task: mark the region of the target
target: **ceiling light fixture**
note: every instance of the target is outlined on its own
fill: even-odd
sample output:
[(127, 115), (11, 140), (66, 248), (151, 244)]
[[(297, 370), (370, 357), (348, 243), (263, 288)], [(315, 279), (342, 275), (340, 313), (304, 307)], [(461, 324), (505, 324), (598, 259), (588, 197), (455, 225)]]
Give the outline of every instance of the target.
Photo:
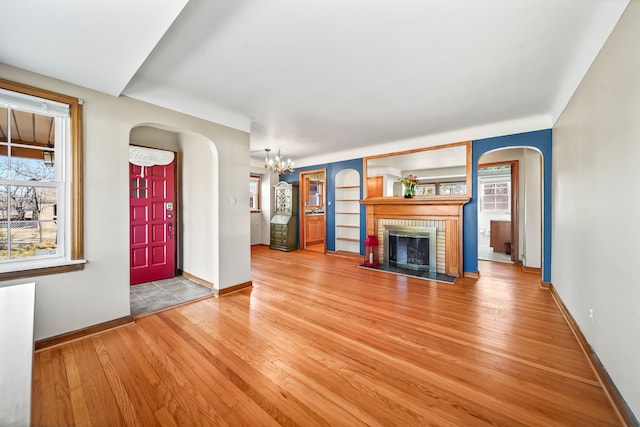
[(269, 156), (270, 149), (265, 149), (266, 153), (265, 162), (264, 166), (266, 170), (272, 173), (277, 173), (281, 175), (289, 173), (294, 172), (294, 163), (289, 157), (285, 163), (279, 149), (274, 161)]

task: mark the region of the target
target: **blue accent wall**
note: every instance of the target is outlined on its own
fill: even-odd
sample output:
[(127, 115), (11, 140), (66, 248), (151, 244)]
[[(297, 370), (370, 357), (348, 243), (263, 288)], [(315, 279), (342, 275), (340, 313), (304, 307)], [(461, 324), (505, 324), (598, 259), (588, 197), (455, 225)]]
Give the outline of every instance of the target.
[(470, 202), (464, 206), (463, 239), (464, 248), (463, 261), (464, 272), (478, 273), (478, 227), (477, 214), (478, 208), (477, 204), (478, 196), (478, 162), (480, 157), (487, 152), (502, 148), (531, 147), (541, 152), (543, 160), (543, 179), (542, 224), (543, 230), (542, 249), (542, 281), (551, 283), (551, 253), (552, 189), (552, 133), (551, 129), (477, 140), (472, 141), (472, 197)]
[[(543, 229), (542, 250), (542, 281), (551, 282), (551, 225), (552, 185), (551, 181), (552, 173), (552, 133), (551, 129), (542, 130), (472, 141), (472, 197), (469, 203), (464, 206), (463, 239), (464, 248), (463, 259), (463, 267), (465, 272), (478, 273), (478, 246), (477, 201), (478, 197), (477, 170), (479, 158), (487, 152), (503, 148), (527, 147), (536, 149), (542, 154), (543, 162), (543, 200), (542, 223)], [(356, 169), (360, 175), (360, 196), (361, 200), (364, 185), (363, 178), (363, 159), (359, 158), (340, 162), (321, 164), (296, 169), (295, 173), (279, 177), (283, 181), (299, 184), (299, 173), (310, 170), (319, 169), (326, 169), (326, 198), (327, 204), (325, 208), (326, 232), (326, 247), (328, 251), (335, 251), (335, 177), (338, 172), (345, 169)], [(366, 209), (361, 204), (360, 209), (360, 255), (364, 254), (364, 241), (366, 237)], [(298, 245), (300, 231), (298, 227)]]
[[(279, 180), (299, 185), (299, 173), (317, 169), (326, 169), (326, 183), (325, 187), (326, 195), (325, 215), (326, 227), (326, 249), (329, 251), (335, 251), (335, 178), (337, 173), (345, 169), (353, 169), (359, 172), (360, 176), (360, 199), (362, 199), (363, 193), (363, 159), (360, 158), (338, 162), (314, 165), (296, 169), (294, 173), (281, 176)], [(366, 231), (366, 212), (364, 206), (360, 205), (360, 255), (364, 254), (364, 243)], [(298, 217), (298, 247), (300, 242), (300, 227), (301, 221)], [(304, 212), (299, 212), (300, 216)]]

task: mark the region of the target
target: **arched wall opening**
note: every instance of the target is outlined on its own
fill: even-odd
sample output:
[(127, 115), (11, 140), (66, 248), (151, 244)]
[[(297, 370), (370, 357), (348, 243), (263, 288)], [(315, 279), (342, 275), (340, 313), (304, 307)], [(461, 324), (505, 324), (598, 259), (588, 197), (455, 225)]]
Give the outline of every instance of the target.
[(193, 132), (172, 128), (159, 124), (138, 124), (131, 129), (129, 144), (177, 152), (176, 177), (176, 203), (178, 211), (176, 215), (177, 220), (176, 229), (178, 238), (176, 242), (176, 268), (204, 283), (209, 284), (216, 290), (219, 285), (219, 235), (218, 154), (214, 143), (208, 138)]
[(542, 251), (542, 155), (538, 149), (523, 147), (513, 147), (492, 150), (480, 156), (479, 165), (487, 166), (482, 173), (479, 167), (478, 180), (478, 259), (517, 263), (527, 267), (541, 269)]
[(525, 148), (537, 150), (542, 156), (542, 278), (543, 282), (551, 282), (551, 208), (552, 200), (551, 196), (552, 150), (552, 133), (551, 129), (536, 131), (472, 141), (472, 197), (469, 203), (464, 206), (464, 227), (463, 231), (464, 251), (464, 258), (463, 263), (465, 273), (478, 274), (478, 194), (478, 164), (485, 153), (505, 148)]
[(361, 248), (363, 243), (361, 236), (360, 213), (361, 209), (359, 201), (361, 198), (362, 190), (361, 186), (362, 178), (358, 170), (350, 168), (346, 168), (337, 172), (335, 176), (335, 251), (340, 252), (349, 252), (357, 254), (361, 254)]

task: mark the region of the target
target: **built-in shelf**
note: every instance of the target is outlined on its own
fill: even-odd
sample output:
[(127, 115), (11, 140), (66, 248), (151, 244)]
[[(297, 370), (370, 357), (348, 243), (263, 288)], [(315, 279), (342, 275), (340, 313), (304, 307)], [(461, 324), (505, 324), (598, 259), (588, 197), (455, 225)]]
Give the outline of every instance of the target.
[(357, 170), (351, 169), (347, 169), (337, 173), (335, 183), (335, 207), (336, 211), (335, 222), (335, 250), (360, 254), (360, 213), (361, 209), (360, 202), (361, 193), (360, 182), (360, 174)]

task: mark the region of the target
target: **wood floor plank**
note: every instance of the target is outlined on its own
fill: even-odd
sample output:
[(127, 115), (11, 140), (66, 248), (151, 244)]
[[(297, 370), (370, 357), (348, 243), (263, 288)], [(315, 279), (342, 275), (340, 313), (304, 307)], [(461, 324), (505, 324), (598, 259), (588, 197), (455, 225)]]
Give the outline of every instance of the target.
[[(108, 350), (101, 337), (108, 337), (114, 333), (110, 332), (97, 336), (91, 338), (93, 342), (103, 370), (113, 392), (113, 396), (116, 402), (117, 406), (112, 409), (120, 412), (127, 426), (141, 426), (139, 413), (149, 410), (145, 407), (136, 407), (135, 401), (131, 399), (126, 387), (120, 377), (118, 372), (110, 358)], [(132, 394), (135, 396), (137, 390), (131, 390)]]
[(113, 410), (118, 407), (110, 385), (101, 364), (95, 347), (92, 340), (88, 339), (84, 339), (69, 344), (74, 350), (87, 406), (91, 417), (91, 421), (88, 425), (98, 426), (105, 425), (117, 427), (125, 425), (124, 420), (119, 410)]
[[(219, 319), (217, 326), (228, 333), (220, 335), (209, 330), (217, 336), (216, 357), (209, 359), (209, 363), (220, 371), (231, 385), (242, 392), (247, 399), (244, 404), (250, 406), (257, 405), (261, 409), (252, 411), (250, 415), (255, 416), (257, 412), (264, 411), (265, 416), (271, 418), (281, 424), (292, 425), (323, 425), (322, 418), (310, 412), (306, 406), (301, 403), (296, 395), (283, 388), (272, 380), (274, 371), (270, 369), (265, 376), (256, 366), (256, 362), (260, 362), (262, 350), (249, 353), (242, 344), (241, 331), (235, 330), (231, 322), (225, 323), (225, 319)], [(191, 345), (205, 356), (209, 354), (208, 348), (206, 344)], [(195, 316), (199, 321), (199, 326), (208, 331), (206, 318)], [(264, 418), (263, 423), (269, 422), (268, 418)], [(175, 320), (178, 316), (172, 316)], [(240, 347), (236, 346), (240, 342)]]
[(40, 396), (34, 399), (40, 403), (33, 408), (35, 412), (32, 416), (32, 423), (36, 425), (53, 426), (65, 426), (74, 425), (73, 414), (69, 397), (68, 385), (64, 368), (63, 359), (60, 348), (55, 348), (45, 354), (42, 354), (37, 360), (39, 365), (34, 365), (34, 370), (39, 370), (39, 388), (32, 391)]
[(87, 406), (88, 397), (85, 393), (76, 360), (73, 346), (66, 346), (61, 349), (61, 353), (65, 366), (65, 370), (69, 387), (71, 405), (74, 422), (78, 425), (90, 425), (91, 421), (90, 415)]
[(459, 279), (452, 285), (358, 268), (359, 259), (327, 255), (309, 251), (282, 252), (255, 246), (252, 250), (252, 288), (214, 299), (209, 299), (138, 319), (135, 324), (37, 353), (34, 359), (33, 425), (301, 425), (346, 425), (529, 426), (622, 425), (587, 359), (548, 290), (540, 288), (540, 275), (522, 271), (518, 266), (481, 262), (481, 279)]
[[(162, 395), (171, 414), (182, 423), (189, 425), (205, 426), (210, 425), (226, 425), (222, 416), (229, 409), (224, 405), (220, 405), (215, 395), (203, 395), (197, 383), (190, 382), (190, 367), (177, 362), (173, 356), (174, 350), (167, 352), (163, 348), (170, 348), (174, 338), (168, 334), (169, 330), (163, 322), (157, 317), (144, 318), (142, 327), (137, 330), (138, 337), (136, 341), (144, 353), (147, 360), (162, 379), (164, 385)], [(173, 342), (177, 348), (178, 343)], [(158, 344), (163, 341), (163, 345)]]

